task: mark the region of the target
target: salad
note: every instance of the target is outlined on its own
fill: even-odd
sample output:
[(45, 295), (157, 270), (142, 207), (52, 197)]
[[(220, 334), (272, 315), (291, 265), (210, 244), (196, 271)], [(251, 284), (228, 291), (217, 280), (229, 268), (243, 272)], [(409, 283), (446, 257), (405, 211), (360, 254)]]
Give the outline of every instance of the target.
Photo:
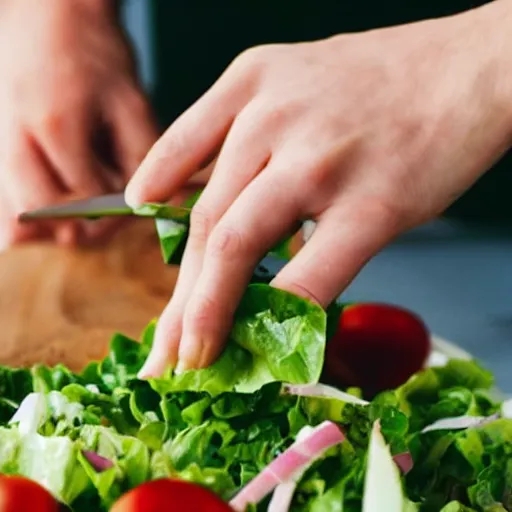
[[(22, 368), (0, 367), (0, 512), (18, 511), (135, 512), (168, 511), (267, 512), (499, 512), (512, 510), (512, 405), (495, 395), (492, 375), (475, 361), (451, 359), (436, 367), (424, 367), (431, 350), (428, 328), (414, 314), (398, 308), (380, 304), (333, 304), (327, 310), (269, 285), (272, 275), (259, 266), (241, 302), (224, 352), (213, 366), (176, 375), (170, 368), (162, 378), (141, 381), (136, 376), (150, 350), (156, 323), (152, 321), (137, 341), (116, 333), (104, 360), (89, 363), (79, 374), (63, 366)], [(186, 235), (187, 227), (158, 222), (167, 262)]]

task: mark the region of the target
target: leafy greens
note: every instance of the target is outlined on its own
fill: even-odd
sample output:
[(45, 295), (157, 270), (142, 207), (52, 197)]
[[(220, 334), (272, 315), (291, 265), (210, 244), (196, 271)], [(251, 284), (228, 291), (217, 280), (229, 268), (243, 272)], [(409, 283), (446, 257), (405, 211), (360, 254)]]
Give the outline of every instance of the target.
[[(444, 366), (423, 370), (398, 388), (378, 394), (370, 403), (360, 399), (361, 391), (354, 389), (314, 392), (322, 374), (325, 343), (333, 334), (344, 307), (334, 304), (325, 310), (307, 301), (271, 287), (272, 274), (260, 264), (238, 308), (226, 348), (215, 364), (208, 368), (176, 375), (170, 368), (162, 378), (142, 381), (136, 377), (151, 348), (156, 323), (151, 321), (138, 342), (120, 334), (113, 335), (106, 358), (89, 364), (78, 374), (60, 365), (50, 368), (40, 364), (28, 369), (0, 368), (0, 473), (22, 475), (36, 480), (73, 511), (107, 511), (122, 494), (148, 480), (165, 477), (186, 479), (209, 488), (228, 502), (283, 453), (290, 452), (303, 432), (331, 421), (341, 429), (343, 441), (303, 464), (284, 493), (289, 512), (372, 512), (376, 505), (385, 512), (512, 512), (512, 421), (504, 416), (501, 402), (492, 394), (493, 376), (474, 361), (451, 360)], [(165, 262), (178, 262), (188, 235), (188, 219), (177, 221), (161, 212), (164, 205), (147, 205), (141, 214), (155, 217)], [(274, 506), (271, 495), (250, 506), (250, 511), (263, 512)], [(278, 254), (286, 257), (287, 241), (275, 248)], [(398, 461), (403, 458), (412, 460), (405, 471)], [(451, 419), (440, 428), (438, 421)]]

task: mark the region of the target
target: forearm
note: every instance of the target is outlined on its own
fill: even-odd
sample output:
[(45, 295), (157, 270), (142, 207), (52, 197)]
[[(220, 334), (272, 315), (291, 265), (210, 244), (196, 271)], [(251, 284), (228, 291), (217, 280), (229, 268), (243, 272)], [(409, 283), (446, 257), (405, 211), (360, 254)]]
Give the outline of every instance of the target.
[(491, 100), (496, 101), (492, 106), (506, 113), (505, 127), (509, 132), (509, 139), (512, 143), (512, 0), (495, 0), (495, 1), (468, 13), (468, 21), (473, 22), (475, 26), (473, 41), (467, 41), (475, 50), (474, 57), (480, 59), (482, 72), (481, 79), (483, 88), (487, 90)]

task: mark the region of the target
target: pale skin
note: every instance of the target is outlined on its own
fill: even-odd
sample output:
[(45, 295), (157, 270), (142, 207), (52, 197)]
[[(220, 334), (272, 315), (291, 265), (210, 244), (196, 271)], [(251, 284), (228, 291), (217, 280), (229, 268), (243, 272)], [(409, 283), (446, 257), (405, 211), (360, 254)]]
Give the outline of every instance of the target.
[(140, 374), (144, 377), (159, 376), (168, 364), (179, 371), (210, 365), (221, 352), (237, 306), (258, 260), (300, 220), (307, 218), (318, 222), (313, 236), (271, 284), (326, 306), (345, 288), (367, 261), (400, 233), (437, 216), (487, 170), (510, 147), (512, 132), (512, 2), (500, 0), (458, 16), (358, 34), (342, 35), (318, 42), (257, 47), (239, 56), (214, 86), (172, 125), (153, 147), (126, 189), (126, 199), (132, 204), (170, 199), (213, 155), (217, 158), (212, 175), (192, 214), (191, 230), (174, 295), (159, 320), (153, 350)]
[[(102, 240), (117, 224), (110, 221), (97, 223), (73, 222), (21, 226), (16, 220), (20, 212), (77, 197), (83, 197), (123, 190), (128, 180), (158, 136), (148, 104), (138, 83), (131, 51), (118, 23), (117, 1), (111, 0), (1, 0), (0, 5), (0, 112), (0, 249), (22, 241), (38, 239), (52, 239), (62, 244), (85, 243)], [(101, 143), (108, 152), (108, 157), (97, 148)]]

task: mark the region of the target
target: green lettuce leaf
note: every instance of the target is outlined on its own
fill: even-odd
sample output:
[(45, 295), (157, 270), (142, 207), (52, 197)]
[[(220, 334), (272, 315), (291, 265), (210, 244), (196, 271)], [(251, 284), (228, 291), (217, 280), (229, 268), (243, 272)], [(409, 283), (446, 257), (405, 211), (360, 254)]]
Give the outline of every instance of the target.
[(29, 370), (25, 369), (11, 369), (0, 365), (0, 426), (4, 425), (8, 422), (15, 412), (24, 398), (33, 391), (33, 387), (32, 378)]
[(106, 471), (97, 472), (83, 455), (79, 455), (78, 459), (84, 470), (97, 490), (102, 502), (109, 508), (122, 493), (145, 482), (148, 478), (150, 473), (150, 452), (147, 446), (139, 439), (129, 436), (122, 436), (110, 428), (99, 426), (84, 426), (80, 433), (80, 438), (83, 448), (92, 451), (109, 460), (115, 465)]
[(47, 437), (37, 434), (30, 434), (23, 436), (15, 429), (0, 428), (0, 473), (21, 475), (38, 482), (48, 489), (60, 502), (70, 504), (81, 494), (85, 492), (90, 482), (78, 459), (80, 444), (67, 437)]
[(284, 381), (292, 383), (309, 383), (318, 381), (322, 370), (326, 330), (326, 313), (322, 308), (308, 301), (286, 292), (263, 284), (254, 284), (249, 286), (236, 313), (233, 328), (226, 348), (216, 363), (205, 369), (189, 371), (177, 376), (169, 371), (164, 379), (151, 379), (152, 387), (162, 394), (179, 391), (204, 391), (214, 395), (227, 391), (235, 391), (250, 393), (273, 381)]
[(408, 382), (393, 392), (387, 392), (388, 397), (393, 396), (397, 399), (395, 403), (409, 418), (411, 432), (417, 432), (441, 418), (465, 415), (478, 416), (488, 416), (499, 410), (499, 404), (492, 399), (490, 394), (493, 383), (492, 375), (474, 361), (458, 360), (449, 360), (446, 366), (430, 368), (420, 372), (410, 378)]
[(475, 509), (466, 506), (457, 501), (453, 501), (444, 506), (440, 512), (476, 512)]

